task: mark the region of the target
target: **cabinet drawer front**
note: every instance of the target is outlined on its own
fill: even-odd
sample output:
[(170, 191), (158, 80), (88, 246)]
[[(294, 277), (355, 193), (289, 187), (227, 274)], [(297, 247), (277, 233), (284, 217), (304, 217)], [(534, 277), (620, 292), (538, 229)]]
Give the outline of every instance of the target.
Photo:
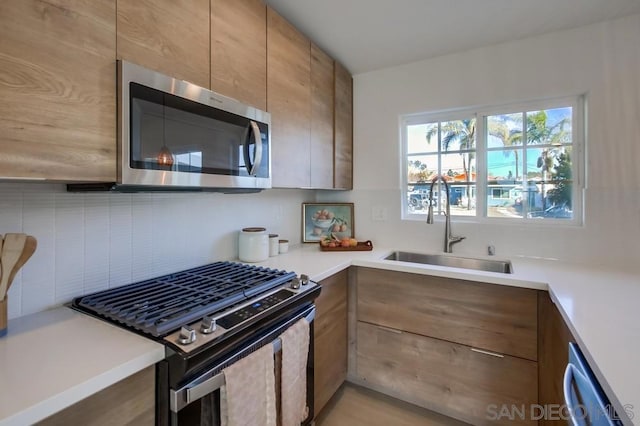
[[(507, 356), (499, 357), (474, 351), (470, 347), (404, 332), (399, 333), (358, 321), (357, 332), (357, 376), (376, 389), (415, 404), (476, 425), (517, 424), (536, 424), (530, 418), (530, 407), (537, 402), (537, 362)], [(501, 411), (503, 404), (510, 409), (514, 407), (524, 411), (522, 419), (517, 412), (511, 419)]]
[(357, 274), (357, 315), (359, 320), (483, 349), (537, 361), (537, 294), (534, 290), (438, 277), (364, 268), (359, 268)]

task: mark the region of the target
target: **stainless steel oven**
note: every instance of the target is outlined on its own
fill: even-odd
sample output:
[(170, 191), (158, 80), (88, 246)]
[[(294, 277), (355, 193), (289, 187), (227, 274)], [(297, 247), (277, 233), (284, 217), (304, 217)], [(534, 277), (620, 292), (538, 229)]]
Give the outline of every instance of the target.
[(306, 367), (307, 406), (310, 412), (303, 424), (310, 424), (314, 416), (313, 369), (313, 327), (315, 315), (314, 301), (321, 291), (321, 287), (302, 274), (298, 277), (295, 273), (233, 262), (216, 262), (210, 264), (80, 297), (73, 301), (71, 307), (160, 342), (166, 347), (165, 358), (156, 365), (156, 424), (164, 426), (211, 425), (211, 421), (203, 421), (203, 410), (214, 411), (214, 419), (218, 416), (219, 389), (224, 382), (223, 369), (265, 345), (271, 345), (276, 357), (280, 349), (279, 336), (292, 325), (304, 317), (309, 324), (309, 347)]
[(163, 360), (158, 366), (158, 381), (163, 385), (157, 389), (164, 396), (168, 396), (168, 400), (159, 401), (157, 409), (158, 424), (167, 424), (172, 426), (193, 425), (220, 425), (220, 389), (225, 383), (225, 376), (221, 370), (266, 345), (270, 345), (273, 349), (275, 358), (281, 349), (281, 343), (278, 337), (289, 327), (302, 318), (306, 319), (310, 325), (310, 341), (309, 355), (307, 361), (307, 406), (309, 410), (309, 416), (301, 423), (306, 426), (312, 422), (314, 410), (313, 391), (314, 376), (313, 371), (313, 321), (315, 317), (315, 306), (309, 306), (280, 319), (277, 323), (253, 333), (251, 338), (209, 361), (206, 368), (190, 376), (186, 376), (179, 381), (172, 381), (170, 377), (172, 359)]

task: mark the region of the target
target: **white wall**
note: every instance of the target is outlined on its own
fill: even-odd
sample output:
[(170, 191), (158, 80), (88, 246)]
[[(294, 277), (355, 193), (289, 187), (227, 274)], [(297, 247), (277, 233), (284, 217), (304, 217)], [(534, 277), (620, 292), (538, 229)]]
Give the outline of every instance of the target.
[(9, 319), (22, 316), (68, 302), (76, 296), (204, 264), (211, 261), (237, 258), (237, 231), (243, 227), (262, 226), (296, 243), (301, 240), (301, 202), (314, 200), (314, 193), (297, 190), (269, 190), (259, 194), (236, 195), (183, 193), (179, 194), (114, 194), (104, 193), (82, 194), (67, 193), (63, 185), (2, 183), (0, 187), (0, 233), (23, 232), (37, 237), (38, 247), (34, 255), (17, 276), (9, 292)]
[[(574, 261), (616, 264), (632, 262), (638, 263), (640, 250), (640, 51), (640, 14), (619, 20), (473, 50), (355, 76), (354, 81), (354, 168), (355, 190), (348, 194), (321, 193), (318, 198), (350, 200), (356, 203), (356, 230), (358, 238), (370, 238), (378, 245), (435, 251), (442, 250), (444, 232), (442, 223), (434, 225), (401, 220), (399, 116), (403, 114), (484, 105), (500, 105), (519, 101), (570, 95), (586, 94), (588, 102), (588, 174), (584, 228), (566, 227), (556, 228), (467, 224), (453, 222), (454, 233), (468, 237), (453, 250), (460, 253), (485, 254), (487, 244), (495, 244), (499, 256), (521, 255), (551, 257)], [(382, 222), (372, 220), (372, 207), (387, 208), (388, 219)]]

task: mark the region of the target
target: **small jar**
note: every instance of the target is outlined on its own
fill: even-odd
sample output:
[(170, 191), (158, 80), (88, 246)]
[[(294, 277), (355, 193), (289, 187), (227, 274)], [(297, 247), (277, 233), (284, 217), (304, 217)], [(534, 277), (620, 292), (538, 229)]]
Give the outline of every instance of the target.
[(282, 239), (280, 240), (279, 241), (279, 252), (280, 254), (287, 253), (289, 249), (289, 241), (287, 240)]
[(245, 262), (260, 262), (268, 259), (269, 255), (269, 235), (267, 233), (265, 228), (257, 227), (252, 227), (248, 228), (243, 228), (239, 234), (239, 260)]
[(278, 234), (269, 234), (269, 255), (270, 257), (277, 256), (279, 253), (279, 243)]

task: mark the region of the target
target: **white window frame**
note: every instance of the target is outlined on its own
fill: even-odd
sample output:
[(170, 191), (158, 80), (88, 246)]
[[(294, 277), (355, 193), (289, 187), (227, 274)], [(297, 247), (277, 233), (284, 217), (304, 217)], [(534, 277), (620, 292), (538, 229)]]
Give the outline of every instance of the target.
[[(401, 169), (401, 208), (403, 220), (426, 220), (426, 213), (416, 213), (409, 210), (407, 198), (408, 178), (408, 143), (407, 126), (419, 124), (466, 119), (476, 117), (476, 180), (475, 184), (476, 198), (476, 216), (455, 215), (451, 218), (457, 222), (505, 224), (504, 225), (548, 226), (582, 226), (584, 222), (584, 196), (586, 177), (585, 169), (586, 147), (585, 133), (586, 119), (586, 100), (584, 95), (575, 96), (531, 101), (495, 106), (490, 106), (402, 115), (400, 119)], [(561, 107), (572, 107), (572, 179), (572, 203), (573, 215), (572, 219), (504, 218), (487, 216), (487, 143), (485, 131), (487, 116), (516, 113), (528, 111), (547, 110)], [(444, 221), (443, 215), (435, 215), (435, 221)], [(528, 148), (523, 143), (523, 153)], [(440, 169), (440, 156), (438, 156), (438, 163)]]

